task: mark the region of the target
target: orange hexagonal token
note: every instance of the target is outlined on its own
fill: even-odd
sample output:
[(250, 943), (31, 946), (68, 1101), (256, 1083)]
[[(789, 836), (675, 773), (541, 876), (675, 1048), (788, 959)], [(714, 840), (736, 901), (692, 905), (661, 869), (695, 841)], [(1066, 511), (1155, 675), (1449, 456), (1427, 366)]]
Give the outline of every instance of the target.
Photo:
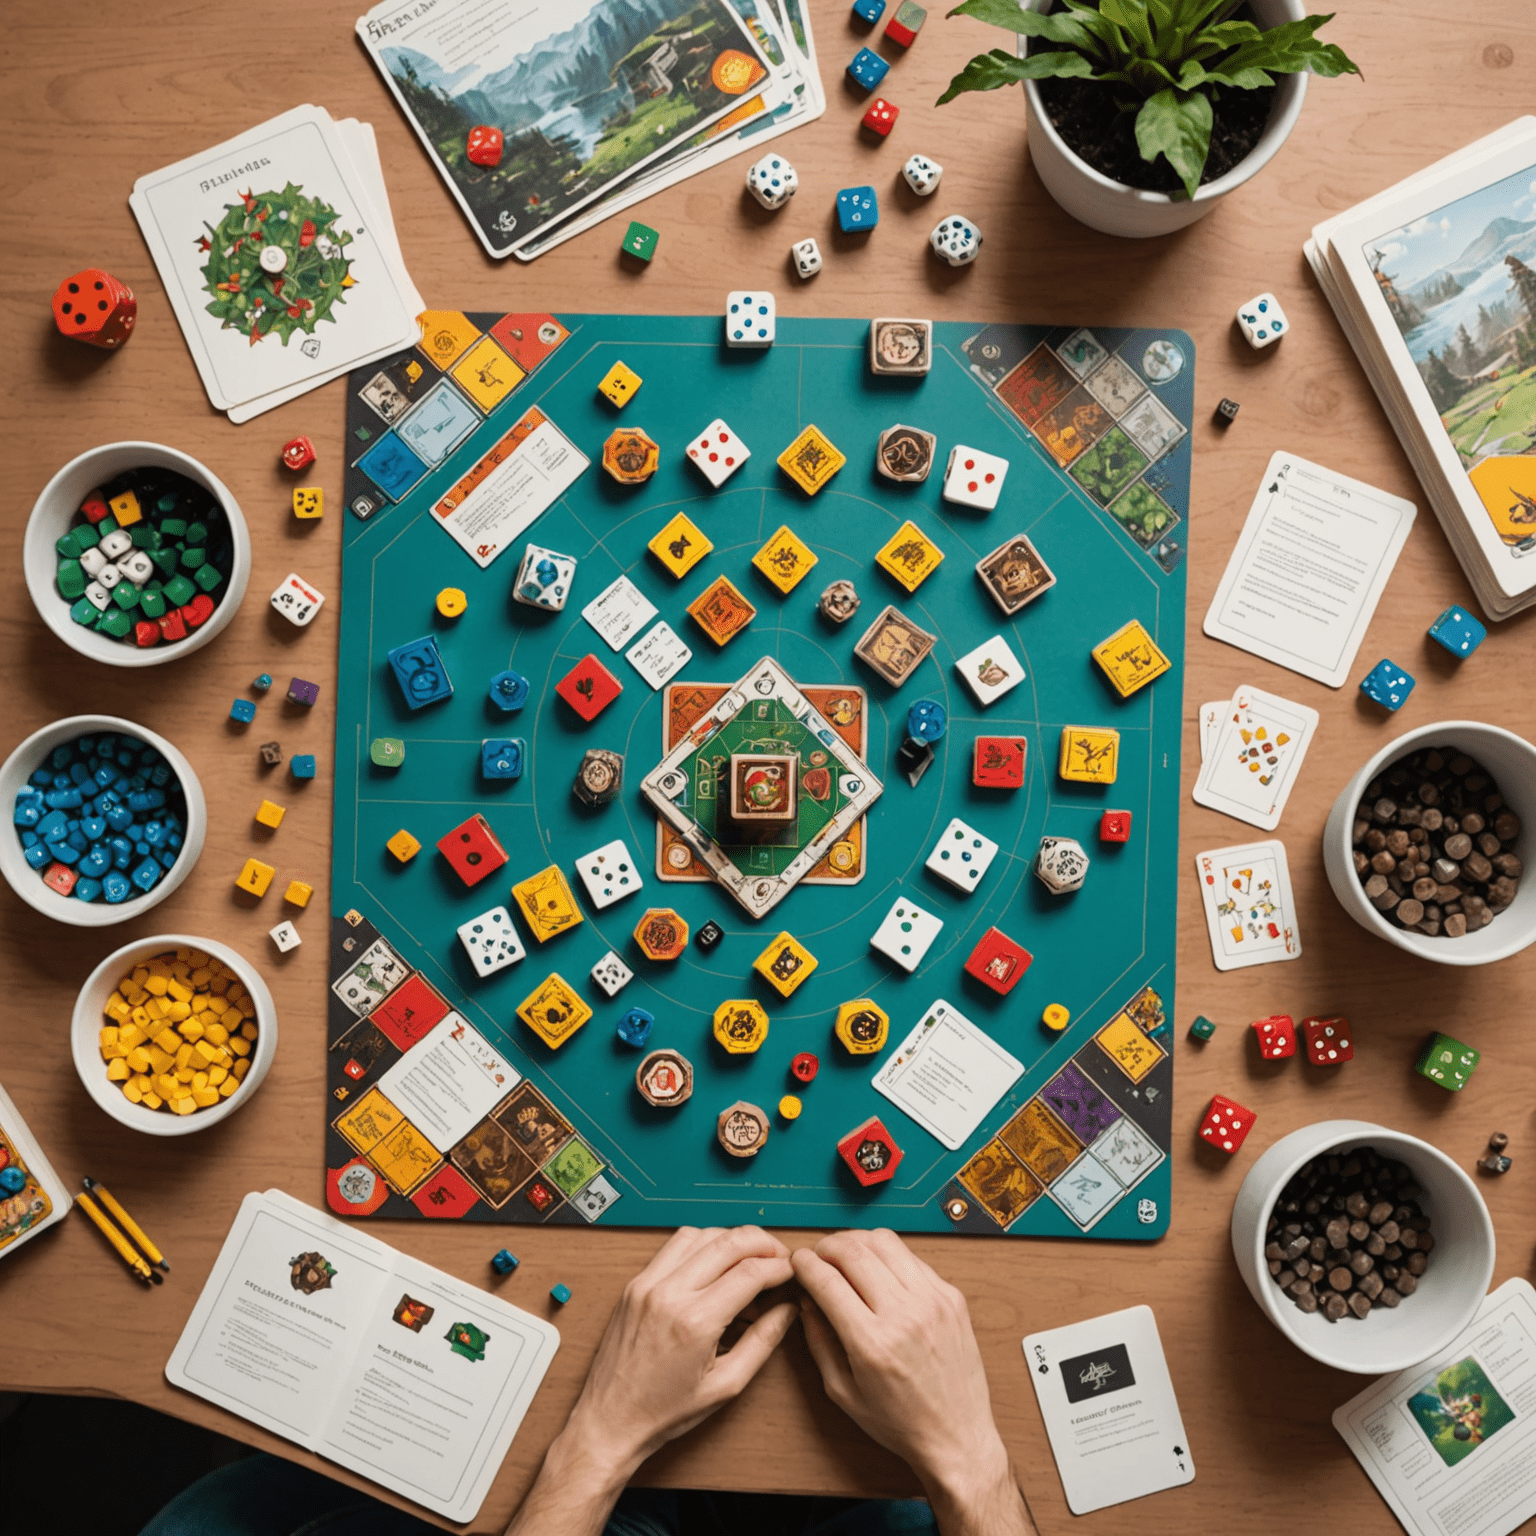
[(632, 934), (641, 950), (648, 959), (661, 962), (675, 960), (682, 954), (688, 944), (689, 930), (687, 922), (675, 910), (668, 908), (649, 908), (643, 914)]

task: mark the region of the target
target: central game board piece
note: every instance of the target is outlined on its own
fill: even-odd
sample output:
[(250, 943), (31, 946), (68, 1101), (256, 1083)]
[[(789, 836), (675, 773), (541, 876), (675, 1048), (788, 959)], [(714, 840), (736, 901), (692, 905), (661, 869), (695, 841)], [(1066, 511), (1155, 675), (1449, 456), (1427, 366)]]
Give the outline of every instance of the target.
[(1024, 669), (1002, 635), (995, 635), (956, 660), (956, 670), (978, 703), (984, 707), (989, 706), (1024, 681)]
[(1169, 670), (1172, 663), (1160, 649), (1140, 621), (1133, 619), (1092, 649), (1091, 655), (1121, 698), (1128, 698)]
[(1081, 888), (1085, 881), (1090, 861), (1085, 851), (1076, 839), (1048, 836), (1041, 839), (1034, 865), (1035, 873), (1054, 895), (1068, 894)]
[(659, 466), (660, 446), (645, 432), (638, 428), (619, 428), (610, 434), (603, 446), (601, 461), (604, 469), (620, 485), (632, 486), (643, 484), (655, 474)]
[(869, 364), (871, 372), (878, 375), (924, 376), (932, 369), (932, 322), (924, 319), (906, 319), (878, 318), (870, 321)]
[(428, 636), (391, 649), (386, 655), (408, 709), (415, 710), (451, 697), (453, 689), (434, 637)]
[(942, 563), (945, 554), (910, 520), (902, 523), (890, 540), (875, 554), (875, 562), (909, 593), (914, 592)]
[(1058, 771), (1062, 780), (1087, 783), (1112, 784), (1117, 779), (1120, 739), (1119, 731), (1111, 728), (1068, 726), (1062, 728), (1060, 739)]
[(769, 1134), (769, 1120), (767, 1114), (758, 1106), (742, 1101), (738, 1101), (721, 1112), (717, 1120), (717, 1138), (725, 1153), (737, 1158), (752, 1158), (766, 1145)]
[(911, 787), (916, 788), (935, 759), (935, 752), (932, 744), (909, 735), (902, 742), (896, 754), (896, 765), (899, 772), (906, 777)]
[(750, 458), (750, 451), (723, 420), (718, 417), (690, 442), (686, 453), (717, 490)]
[(558, 973), (551, 973), (516, 1009), (517, 1016), (552, 1050), (558, 1049), (574, 1036), (592, 1017), (592, 1010)]
[(812, 424), (805, 427), (781, 453), (777, 461), (780, 467), (807, 496), (813, 497), (824, 488), (846, 463), (846, 458), (817, 426)]
[(803, 282), (822, 270), (824, 262), (817, 242), (814, 238), (808, 237), (794, 243), (791, 248), (791, 255), (797, 274)]
[(719, 576), (687, 606), (687, 612), (714, 643), (722, 647), (750, 623), (757, 610), (727, 577)]
[(752, 559), (753, 566), (775, 587), (785, 595), (791, 592), (818, 562), (818, 556), (786, 525), (780, 527), (757, 552)]
[(645, 1057), (637, 1068), (635, 1080), (637, 1089), (646, 1102), (658, 1108), (677, 1108), (692, 1096), (694, 1075), (691, 1063), (675, 1050), (658, 1050)]
[(959, 818), (952, 818), (926, 860), (925, 868), (956, 889), (967, 893), (977, 888), (999, 851), (999, 846)]
[(917, 702), (909, 708), (906, 725), (908, 736), (927, 743), (934, 743), (942, 739), (947, 730), (947, 712), (942, 704), (929, 698)]
[(398, 863), (402, 865), (406, 864), (420, 852), (422, 844), (407, 829), (399, 829), (386, 842), (386, 848)]
[(1415, 1065), (1416, 1072), (1449, 1091), (1459, 1092), (1466, 1086), (1481, 1059), (1479, 1051), (1444, 1033), (1437, 1032), (1431, 1035)]
[(492, 975), (524, 958), (526, 953), (506, 906), (496, 906), (458, 927), (458, 935), (477, 975)]
[(870, 941), (871, 946), (909, 973), (916, 969), (944, 926), (943, 920), (922, 908), (904, 896), (898, 896)]
[(1028, 743), (1025, 737), (983, 736), (976, 737), (973, 748), (972, 782), (979, 787), (1005, 789), (1018, 789), (1024, 782)]
[(896, 688), (906, 681), (932, 650), (938, 638), (915, 624), (893, 606), (886, 606), (855, 645), (854, 654)]
[(583, 804), (594, 808), (612, 801), (620, 794), (623, 781), (623, 756), (607, 749), (593, 748), (586, 751), (579, 765), (572, 787), (572, 795)]
[(879, 211), (877, 194), (872, 186), (866, 185), (842, 189), (837, 193), (836, 208), (840, 231), (845, 235), (872, 230), (879, 222)]
[(781, 932), (757, 957), (753, 964), (754, 971), (761, 976), (783, 997), (790, 997), (809, 977), (819, 964), (816, 958), (788, 932)]
[(1022, 978), (1034, 959), (1030, 952), (994, 927), (990, 927), (980, 938), (964, 966), (965, 972), (1000, 995), (1007, 995)]
[(834, 1036), (852, 1056), (878, 1055), (888, 1041), (889, 1019), (885, 1011), (870, 999), (862, 998), (845, 1002), (839, 1006), (834, 1026)]
[(508, 856), (492, 832), (484, 817), (476, 813), (441, 838), (437, 844), (438, 850), (455, 870), (466, 886), (473, 886), (507, 863)]
[(899, 423), (881, 431), (876, 450), (876, 468), (883, 477), (901, 483), (921, 483), (927, 480), (932, 467), (937, 444), (935, 434)]
[[(907, 184), (918, 197), (926, 197), (936, 190), (942, 177), (943, 167), (922, 154), (913, 154), (904, 164), (902, 174)], [(892, 35), (888, 27), (887, 36)]]
[(541, 944), (574, 929), (585, 921), (560, 867), (551, 865), (537, 873), (513, 885), (511, 893), (534, 938)]
[(836, 1150), (860, 1185), (866, 1188), (892, 1180), (905, 1154), (877, 1115), (872, 1116), (841, 1139)]
[(658, 962), (676, 961), (685, 951), (689, 935), (689, 924), (672, 908), (648, 908), (642, 915), (633, 932), (634, 940), (646, 958)]
[(895, 125), (900, 109), (883, 98), (877, 97), (866, 110), (861, 119), (861, 127), (880, 138), (888, 137)]
[(753, 999), (728, 999), (720, 1004), (714, 1012), (712, 1024), (713, 1036), (724, 1051), (733, 1056), (756, 1053), (768, 1037), (770, 1021), (762, 1005)]

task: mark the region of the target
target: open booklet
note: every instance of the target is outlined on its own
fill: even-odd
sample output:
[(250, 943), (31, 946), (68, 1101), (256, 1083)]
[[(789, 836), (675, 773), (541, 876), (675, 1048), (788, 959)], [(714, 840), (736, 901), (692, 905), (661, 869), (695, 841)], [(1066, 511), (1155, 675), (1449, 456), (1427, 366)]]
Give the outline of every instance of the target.
[(554, 1326), (451, 1277), (277, 1191), (248, 1194), (164, 1373), (170, 1381), (455, 1521), (474, 1518), (560, 1342)]

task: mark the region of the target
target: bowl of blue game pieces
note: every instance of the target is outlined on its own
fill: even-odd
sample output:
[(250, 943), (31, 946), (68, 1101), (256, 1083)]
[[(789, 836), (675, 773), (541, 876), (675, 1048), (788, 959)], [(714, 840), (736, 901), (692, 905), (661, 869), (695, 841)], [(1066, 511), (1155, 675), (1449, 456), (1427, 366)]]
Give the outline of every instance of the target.
[(33, 908), (59, 921), (81, 927), (106, 926), (134, 919), (162, 901), (186, 879), (202, 850), (207, 822), (204, 792), (189, 762), (169, 741), (127, 719), (83, 714), (58, 721), (21, 742), (0, 767), (0, 799), (12, 826), (0, 829), (0, 869), (13, 890)]

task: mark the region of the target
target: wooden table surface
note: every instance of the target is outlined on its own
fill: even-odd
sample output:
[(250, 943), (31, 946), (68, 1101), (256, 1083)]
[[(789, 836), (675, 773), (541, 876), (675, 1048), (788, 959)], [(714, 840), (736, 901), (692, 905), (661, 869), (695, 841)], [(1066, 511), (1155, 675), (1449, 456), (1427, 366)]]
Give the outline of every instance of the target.
[[(1213, 969), (1193, 878), (1181, 879), (1174, 1219), (1158, 1245), (920, 1237), (913, 1246), (968, 1294), (1000, 1421), (1041, 1531), (1181, 1533), (1234, 1512), (1276, 1528), (1308, 1506), (1349, 1531), (1390, 1531), (1394, 1523), (1328, 1421), (1363, 1382), (1304, 1359), (1265, 1321), (1237, 1278), (1226, 1233), (1231, 1200), (1256, 1153), (1289, 1130), (1326, 1117), (1359, 1116), (1422, 1136), (1469, 1168), (1495, 1128), (1510, 1132), (1515, 1171), (1481, 1183), (1499, 1233), (1496, 1282), (1534, 1269), (1536, 1154), (1536, 951), (1472, 971), (1418, 962), (1363, 934), (1333, 901), (1318, 848), (1330, 802), (1359, 762), (1398, 732), (1438, 718), (1479, 718), (1536, 738), (1536, 613), (1499, 625), (1476, 656), (1459, 664), (1424, 638), (1434, 614), (1471, 594), (1392, 433), (1300, 255), (1312, 224), (1510, 120), (1536, 101), (1536, 14), (1526, 0), (1344, 0), (1328, 35), (1364, 66), (1364, 80), (1312, 81), (1299, 126), (1269, 169), (1197, 226), (1156, 242), (1117, 241), (1077, 226), (1050, 201), (1031, 166), (1017, 91), (929, 106), (963, 60), (1002, 37), (939, 9), (887, 82), (904, 114), (889, 144), (864, 143), (840, 68), (860, 43), (843, 0), (811, 0), (830, 103), (825, 117), (782, 142), (802, 177), (790, 209), (769, 218), (743, 195), (744, 158), (663, 192), (638, 212), (663, 232), (658, 258), (640, 275), (621, 269), (613, 221), (530, 266), (486, 259), (352, 33), (360, 0), (287, 4), (271, 31), (207, 6), (32, 2), (11, 13), (0, 116), (7, 145), (0, 310), (13, 352), (6, 379), (12, 460), (0, 491), (0, 519), (13, 572), (32, 499), (62, 462), (105, 440), (154, 439), (193, 453), (231, 486), (253, 528), (256, 564), (245, 606), (217, 643), (175, 664), (132, 673), (84, 662), (38, 623), (16, 578), (3, 612), (4, 750), (57, 716), (119, 712), (171, 737), (192, 761), (208, 793), (210, 829), (200, 864), (181, 889), (145, 919), (103, 932), (51, 924), (4, 890), (0, 1076), (66, 1181), (105, 1176), (175, 1265), (166, 1285), (144, 1295), (78, 1215), (0, 1266), (4, 1388), (126, 1396), (291, 1457), (303, 1453), (167, 1385), (161, 1372), (244, 1192), (274, 1186), (321, 1204), (324, 1007), (336, 611), (297, 631), (270, 612), (264, 598), (290, 568), (338, 591), (343, 394), (340, 381), (239, 429), (210, 409), (126, 202), (134, 179), (307, 100), (374, 123), (406, 260), (429, 304), (466, 308), (715, 312), (727, 287), (771, 284), (792, 315), (915, 313), (975, 321), (1183, 325), (1198, 343), (1181, 864), (1251, 830), (1192, 803), (1198, 703), (1250, 682), (1319, 708), (1323, 726), (1283, 822), (1307, 950), (1300, 962), (1221, 975)], [(1420, 681), (1397, 717), (1202, 637), (1199, 626), (1270, 452), (1283, 446), (1417, 502), (1421, 511), (1355, 669), (1389, 654)], [(255, 1101), (217, 1129), (172, 1143), (133, 1134), (92, 1105), (70, 1066), (69, 1019), (77, 987), (107, 951), (135, 937), (168, 930), (208, 933), (262, 965), (283, 1020), (281, 1050)], [(1072, 1525), (1020, 1353), (1023, 1334), (1144, 1301), (1155, 1308), (1199, 1474), (1195, 1484)], [(647, 1465), (647, 1482), (893, 1495), (913, 1489), (910, 1474), (831, 1408), (797, 1334), (739, 1402)], [(558, 1319), (564, 1346), (473, 1530), (500, 1530), (570, 1408), (617, 1292), (661, 1241), (654, 1231), (517, 1229), (523, 1268), (508, 1297), (539, 1298), (558, 1277), (576, 1292)], [(226, 722), (229, 703), (262, 670), (320, 680), (321, 706), (277, 731), (285, 753), (316, 751), (323, 767), (312, 787), (283, 782), (283, 869), (317, 885), (300, 950), (278, 959), (266, 931), (284, 915), (277, 895), (250, 906), (234, 891), (260, 789), (255, 738)], [(138, 293), (139, 325), (123, 352), (109, 356), (56, 336), (47, 306), (59, 279), (85, 264), (105, 266)], [(1347, 1013), (1359, 1058), (1335, 1073), (1254, 1061), (1246, 1021), (1274, 1011)], [(940, 207), (887, 196), (882, 226), (861, 246), (832, 235), (834, 189), (868, 179), (884, 191), (914, 148), (947, 166)], [(499, 1235), (484, 1225), (372, 1223), (386, 1240), (478, 1285)], [(334, 508), (319, 525), (294, 522), (277, 447), (299, 431), (314, 438)], [(1434, 1025), (1477, 1044), (1484, 1062), (1466, 1092), (1451, 1095), (1411, 1072), (1418, 1041)], [(1215, 1090), (1253, 1106), (1258, 1128), (1236, 1159), (1196, 1144), (1195, 1120)], [(979, 221), (987, 247), (974, 267), (951, 271), (926, 253), (928, 226), (951, 206)], [(1253, 354), (1231, 324), (1236, 303), (1270, 287), (1294, 320), (1283, 345)], [(827, 270), (804, 285), (785, 266), (791, 239), (819, 235)], [(1222, 1024), (1203, 1050), (1183, 1038), (1196, 1011)], [(1225, 433), (1205, 417), (1224, 394), (1243, 408)]]

